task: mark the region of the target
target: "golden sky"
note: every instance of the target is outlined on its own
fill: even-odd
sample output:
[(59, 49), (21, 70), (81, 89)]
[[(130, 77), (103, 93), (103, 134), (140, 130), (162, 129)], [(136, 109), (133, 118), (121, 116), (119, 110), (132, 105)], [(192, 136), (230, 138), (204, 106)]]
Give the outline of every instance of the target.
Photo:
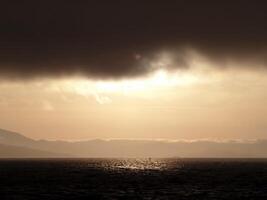
[[(192, 60), (188, 69), (169, 70), (162, 67), (147, 75), (128, 79), (124, 78), (115, 80), (105, 79), (90, 79), (80, 76), (74, 76), (58, 78), (48, 78), (25, 80), (3, 80), (0, 84), (0, 127), (19, 132), (36, 139), (58, 139), (77, 140), (97, 138), (136, 138), (157, 139), (161, 138), (168, 139), (201, 139), (205, 138), (218, 139), (245, 139), (266, 138), (267, 110), (266, 104), (267, 100), (267, 76), (261, 69), (242, 68), (236, 67), (217, 68), (215, 63), (210, 63), (196, 57)], [(156, 62), (159, 67), (169, 61), (165, 59)]]

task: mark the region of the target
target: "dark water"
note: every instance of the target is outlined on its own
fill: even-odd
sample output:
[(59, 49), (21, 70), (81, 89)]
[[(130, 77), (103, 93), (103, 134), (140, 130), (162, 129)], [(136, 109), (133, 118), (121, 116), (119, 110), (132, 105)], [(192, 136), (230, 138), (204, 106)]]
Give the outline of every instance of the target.
[(26, 159), (22, 160), (0, 160), (0, 199), (16, 200), (23, 199), (101, 199), (211, 199), (228, 199), (232, 200), (239, 199), (259, 199), (263, 200), (267, 199), (267, 160), (261, 159), (45, 159), (41, 160), (31, 159)]

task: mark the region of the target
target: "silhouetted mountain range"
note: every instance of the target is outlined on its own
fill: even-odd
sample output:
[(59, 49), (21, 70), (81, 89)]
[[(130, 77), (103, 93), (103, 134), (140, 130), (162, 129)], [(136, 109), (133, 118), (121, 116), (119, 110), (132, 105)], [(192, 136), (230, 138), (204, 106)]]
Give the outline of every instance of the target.
[(211, 141), (207, 140), (185, 141), (150, 140), (133, 140), (121, 139), (103, 140), (99, 139), (75, 142), (61, 141), (34, 140), (17, 133), (0, 129), (0, 157), (234, 157), (250, 157), (254, 158), (259, 157), (267, 157), (267, 140), (243, 141)]
[(61, 157), (65, 155), (63, 155), (49, 152), (35, 149), (33, 149), (26, 147), (15, 146), (7, 145), (0, 144), (0, 158), (50, 158)]
[(24, 145), (26, 146), (31, 144), (35, 142), (35, 140), (28, 138), (18, 133), (13, 132), (1, 129), (0, 130), (0, 143), (16, 145), (22, 146)]

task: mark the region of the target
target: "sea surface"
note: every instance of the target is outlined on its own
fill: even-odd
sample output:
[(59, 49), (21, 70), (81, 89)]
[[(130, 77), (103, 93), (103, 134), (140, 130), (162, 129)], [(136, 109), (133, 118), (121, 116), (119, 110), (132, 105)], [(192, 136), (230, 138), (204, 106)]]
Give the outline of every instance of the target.
[(204, 199), (227, 199), (232, 200), (243, 199), (258, 199), (263, 200), (267, 199), (267, 159), (149, 159), (0, 159), (0, 199), (17, 200), (23, 199), (27, 200), (36, 199), (62, 200), (67, 199), (142, 199)]

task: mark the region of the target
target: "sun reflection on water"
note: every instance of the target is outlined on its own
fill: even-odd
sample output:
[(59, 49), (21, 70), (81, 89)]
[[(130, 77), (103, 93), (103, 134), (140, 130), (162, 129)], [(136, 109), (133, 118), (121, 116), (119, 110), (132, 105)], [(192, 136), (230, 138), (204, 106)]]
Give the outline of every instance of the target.
[(146, 158), (130, 158), (128, 159), (113, 159), (106, 163), (103, 163), (103, 167), (106, 169), (121, 170), (119, 169), (132, 170), (163, 170), (167, 168), (167, 163), (162, 160), (158, 159)]

